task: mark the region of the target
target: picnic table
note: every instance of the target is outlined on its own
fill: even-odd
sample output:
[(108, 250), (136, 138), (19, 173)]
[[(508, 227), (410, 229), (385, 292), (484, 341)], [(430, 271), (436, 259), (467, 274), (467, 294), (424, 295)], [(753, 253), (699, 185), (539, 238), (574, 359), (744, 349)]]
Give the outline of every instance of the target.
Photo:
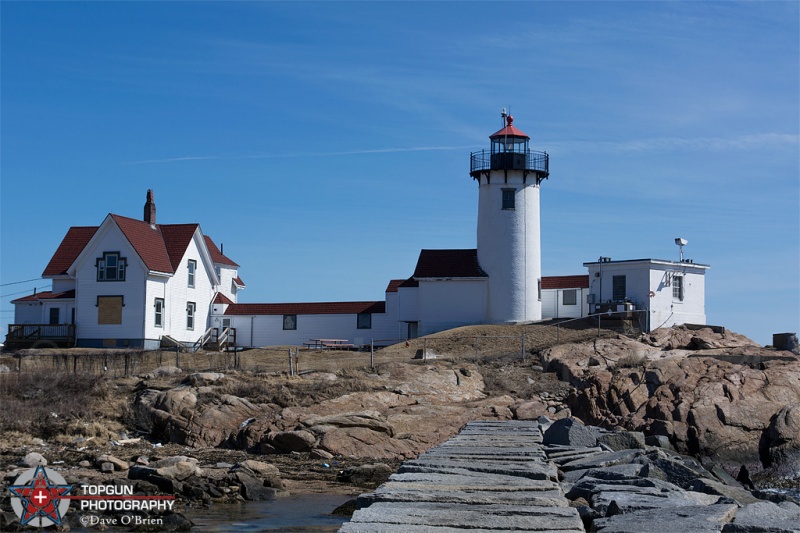
[(309, 341), (302, 343), (309, 349), (349, 349), (354, 347), (354, 344), (350, 343), (347, 339), (321, 339), (309, 339)]

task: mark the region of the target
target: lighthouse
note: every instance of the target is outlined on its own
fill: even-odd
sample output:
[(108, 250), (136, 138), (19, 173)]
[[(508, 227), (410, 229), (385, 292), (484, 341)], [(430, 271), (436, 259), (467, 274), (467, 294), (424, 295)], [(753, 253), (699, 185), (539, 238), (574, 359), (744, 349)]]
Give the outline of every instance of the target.
[(540, 320), (542, 316), (541, 303), (540, 189), (540, 185), (549, 175), (549, 158), (547, 153), (529, 150), (530, 137), (513, 125), (514, 118), (503, 109), (503, 128), (490, 136), (491, 149), (471, 153), (470, 175), (478, 182), (479, 193), (477, 231), (477, 258), (480, 266), (488, 276), (486, 307), (486, 318), (489, 323), (513, 323)]

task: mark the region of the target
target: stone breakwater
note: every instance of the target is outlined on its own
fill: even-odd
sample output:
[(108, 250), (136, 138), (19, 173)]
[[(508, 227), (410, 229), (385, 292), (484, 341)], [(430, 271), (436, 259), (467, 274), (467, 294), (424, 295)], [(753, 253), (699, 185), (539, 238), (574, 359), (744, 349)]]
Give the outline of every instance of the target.
[(572, 417), (553, 422), (544, 417), (536, 421), (488, 421), (468, 423), (456, 437), (407, 462), (373, 493), (359, 496), (352, 519), (340, 529), (340, 533), (395, 532), (446, 532), (467, 529), (474, 531), (594, 531), (606, 533), (678, 531), (721, 532), (800, 532), (800, 505), (788, 498), (747, 488), (720, 469), (706, 470), (697, 461), (664, 448), (646, 446), (641, 432), (611, 432), (584, 425)]
[(405, 461), (398, 472), (372, 494), (360, 496), (352, 519), (339, 530), (343, 533), (436, 531), (447, 532), (461, 529), (503, 531), (584, 531), (578, 511), (570, 507), (559, 485), (557, 467), (546, 458), (542, 444), (542, 434), (537, 422), (509, 421), (505, 422), (471, 422), (456, 436), (413, 460)]

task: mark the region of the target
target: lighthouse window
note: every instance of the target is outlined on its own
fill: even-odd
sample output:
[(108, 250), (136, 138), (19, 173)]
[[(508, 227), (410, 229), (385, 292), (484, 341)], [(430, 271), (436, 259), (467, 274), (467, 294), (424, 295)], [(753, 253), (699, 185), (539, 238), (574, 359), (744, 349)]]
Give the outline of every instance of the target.
[(515, 197), (516, 189), (502, 189), (502, 209), (515, 209)]

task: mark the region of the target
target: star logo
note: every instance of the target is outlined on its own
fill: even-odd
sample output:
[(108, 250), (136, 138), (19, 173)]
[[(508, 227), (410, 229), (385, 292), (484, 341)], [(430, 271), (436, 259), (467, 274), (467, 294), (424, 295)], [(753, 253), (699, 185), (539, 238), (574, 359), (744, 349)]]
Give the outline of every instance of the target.
[(12, 507), (23, 525), (28, 525), (36, 527), (44, 527), (61, 524), (63, 516), (69, 507), (69, 499), (65, 497), (72, 488), (61, 475), (40, 465), (25, 472), (17, 478), (14, 485), (9, 487), (12, 494)]

